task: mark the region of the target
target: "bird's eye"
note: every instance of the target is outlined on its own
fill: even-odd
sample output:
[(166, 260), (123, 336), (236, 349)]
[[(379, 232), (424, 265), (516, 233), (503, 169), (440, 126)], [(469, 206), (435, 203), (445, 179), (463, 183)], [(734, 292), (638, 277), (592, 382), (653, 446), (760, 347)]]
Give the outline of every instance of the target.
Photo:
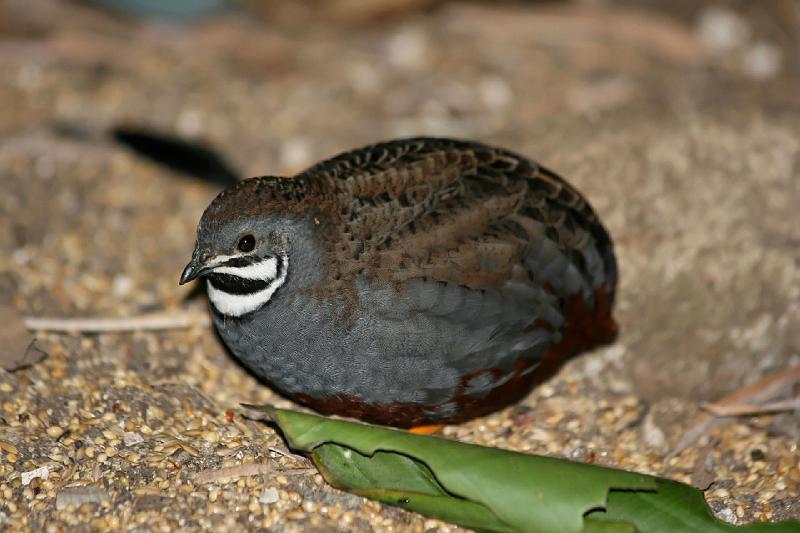
[(248, 234), (241, 237), (238, 243), (237, 247), (239, 251), (244, 252), (250, 252), (254, 250), (256, 242), (255, 238), (252, 234)]

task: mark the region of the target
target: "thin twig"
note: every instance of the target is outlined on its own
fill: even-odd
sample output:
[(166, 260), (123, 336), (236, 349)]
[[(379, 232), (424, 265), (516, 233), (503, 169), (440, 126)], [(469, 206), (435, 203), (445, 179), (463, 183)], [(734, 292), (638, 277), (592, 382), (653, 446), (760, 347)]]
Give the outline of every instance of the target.
[(720, 417), (751, 416), (781, 412), (800, 410), (800, 397), (788, 400), (766, 403), (761, 405), (743, 404), (722, 405), (718, 403), (705, 403), (701, 407), (715, 416)]
[(269, 473), (271, 469), (269, 465), (262, 463), (245, 463), (239, 465), (203, 470), (194, 475), (193, 480), (196, 484), (204, 483), (225, 482), (244, 477), (260, 475)]
[(312, 472), (316, 473), (318, 471), (316, 468), (308, 467), (303, 468), (292, 468), (281, 470), (276, 470), (276, 474), (290, 475), (288, 476), (299, 475), (303, 475)]
[(702, 491), (707, 490), (715, 480), (715, 474), (713, 470), (713, 449), (718, 445), (718, 440), (711, 440), (707, 445), (700, 449), (694, 463), (691, 475), (691, 484), (696, 488)]
[(154, 330), (181, 329), (197, 327), (210, 327), (210, 320), (207, 314), (196, 312), (177, 312), (173, 313), (162, 313), (119, 318), (56, 318), (24, 317), (24, 323), (26, 328), (32, 331), (73, 332), (80, 333), (97, 333)]
[[(792, 387), (796, 382), (800, 381), (800, 364), (769, 375), (762, 379), (752, 384), (737, 390), (716, 402), (716, 406), (748, 404), (752, 405), (762, 404), (772, 400)], [(691, 420), (681, 438), (673, 450), (666, 458), (669, 459), (678, 455), (708, 431), (712, 426), (723, 423), (725, 419), (715, 416), (708, 412), (702, 412)]]
[(294, 454), (288, 451), (282, 450), (278, 448), (274, 447), (269, 447), (268, 450), (284, 457), (290, 458), (296, 461), (301, 462), (306, 462), (306, 458), (302, 456)]

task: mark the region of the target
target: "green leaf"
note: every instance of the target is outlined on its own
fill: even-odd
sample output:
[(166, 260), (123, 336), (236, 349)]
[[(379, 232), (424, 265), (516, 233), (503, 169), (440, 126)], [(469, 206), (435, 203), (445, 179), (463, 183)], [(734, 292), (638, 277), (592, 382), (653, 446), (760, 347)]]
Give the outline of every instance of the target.
[(789, 521), (781, 523), (758, 523), (737, 527), (719, 520), (712, 515), (701, 492), (689, 485), (661, 478), (655, 478), (658, 485), (658, 491), (654, 493), (630, 491), (613, 491), (609, 494), (607, 510), (590, 513), (589, 517), (603, 515), (612, 520), (635, 523), (640, 530), (650, 532), (699, 531), (711, 533), (720, 532), (736, 532), (747, 533), (768, 532), (775, 533), (800, 531), (800, 524), (796, 521)]
[(639, 531), (634, 524), (623, 522), (614, 522), (609, 520), (596, 518), (588, 516), (584, 518), (584, 533), (639, 533)]
[[(559, 459), (529, 455), (456, 442), (439, 438), (415, 435), (408, 432), (344, 421), (269, 407), (258, 408), (270, 414), (283, 431), (291, 447), (311, 453), (322, 444), (333, 443), (349, 448), (363, 456), (373, 456), (378, 451), (392, 452), (413, 458), (431, 471), (442, 490), (456, 499), (465, 500), (487, 508), (505, 525), (502, 530), (555, 532), (580, 532), (583, 528), (583, 515), (590, 510), (604, 506), (610, 488), (656, 490), (655, 480), (647, 476)], [(333, 463), (323, 463), (319, 454), (315, 463), (332, 482), (345, 486), (343, 482), (351, 479)], [(419, 472), (412, 477), (409, 487), (418, 489), (420, 476)], [(396, 482), (390, 489), (407, 488)], [(444, 514), (451, 516), (451, 509), (443, 509)], [(361, 464), (381, 465), (380, 461)], [(395, 479), (404, 480), (404, 476), (396, 475)], [(443, 513), (429, 515), (443, 517)], [(360, 491), (364, 485), (355, 485)], [(408, 470), (400, 470), (405, 476)]]
[(428, 467), (422, 463), (404, 455), (378, 451), (372, 457), (363, 455), (346, 447), (328, 443), (315, 448), (311, 457), (325, 479), (335, 487), (386, 503), (481, 531), (510, 532), (514, 531), (485, 506), (449, 494), (441, 487)]
[(511, 532), (516, 531), (609, 533), (697, 531), (708, 532), (768, 532), (800, 531), (800, 523), (758, 524), (738, 528), (715, 519), (706, 506), (702, 493), (687, 485), (659, 478), (599, 466), (484, 447), (380, 427), (338, 420), (265, 406), (261, 407), (247, 406), (269, 413), (283, 431), (290, 446), (308, 453), (326, 480), (334, 486), (370, 498), (481, 531)]

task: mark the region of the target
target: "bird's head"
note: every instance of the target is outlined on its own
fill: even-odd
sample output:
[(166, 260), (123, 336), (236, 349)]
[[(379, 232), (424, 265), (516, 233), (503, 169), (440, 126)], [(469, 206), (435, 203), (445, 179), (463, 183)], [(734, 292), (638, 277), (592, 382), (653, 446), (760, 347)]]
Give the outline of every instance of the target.
[(225, 316), (239, 317), (256, 310), (269, 302), (280, 288), (309, 286), (319, 277), (320, 265), (318, 218), (308, 210), (305, 188), (291, 179), (265, 177), (246, 180), (219, 194), (206, 209), (198, 225), (196, 242), (192, 257), (181, 275), (180, 285), (201, 277), (206, 278), (209, 298), (217, 311)]

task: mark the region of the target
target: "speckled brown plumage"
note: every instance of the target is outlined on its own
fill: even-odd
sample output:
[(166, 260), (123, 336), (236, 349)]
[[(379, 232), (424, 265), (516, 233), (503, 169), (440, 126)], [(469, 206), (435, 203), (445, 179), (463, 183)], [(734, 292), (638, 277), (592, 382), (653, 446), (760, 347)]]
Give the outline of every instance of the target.
[(243, 218), (267, 211), (289, 215), (314, 215), (326, 233), (327, 273), (330, 283), (323, 285), (332, 292), (340, 291), (359, 273), (397, 283), (417, 278), (456, 283), (472, 288), (496, 287), (510, 279), (529, 279), (532, 275), (521, 262), (529, 242), (545, 233), (588, 277), (580, 250), (593, 238), (605, 254), (604, 261), (613, 279), (616, 271), (610, 239), (592, 209), (576, 189), (550, 170), (509, 151), (472, 142), (430, 138), (420, 138), (376, 144), (322, 162), (292, 178), (265, 177), (248, 180), (221, 194), (206, 210), (215, 219)]

